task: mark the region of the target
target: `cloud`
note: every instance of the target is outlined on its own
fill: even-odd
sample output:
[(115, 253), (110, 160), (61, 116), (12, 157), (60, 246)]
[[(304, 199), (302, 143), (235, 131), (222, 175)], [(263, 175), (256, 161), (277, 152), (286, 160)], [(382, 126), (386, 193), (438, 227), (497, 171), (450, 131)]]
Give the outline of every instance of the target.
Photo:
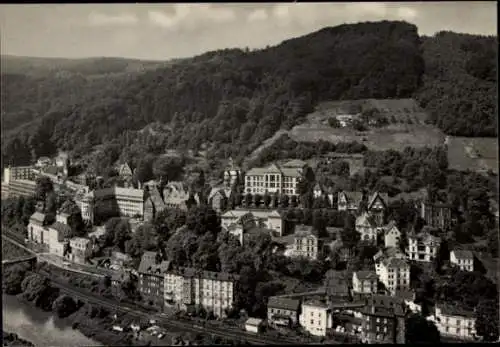
[(416, 10), (408, 7), (402, 7), (397, 10), (397, 12), (398, 16), (406, 20), (412, 20), (417, 17), (418, 14)]
[(109, 15), (101, 13), (96, 12), (92, 12), (88, 17), (88, 21), (91, 26), (123, 26), (134, 25), (138, 23), (138, 19), (135, 15), (131, 14), (127, 14)]
[(258, 9), (253, 11), (247, 16), (247, 21), (250, 22), (266, 21), (268, 18), (269, 17), (265, 9)]
[(232, 22), (236, 20), (236, 15), (233, 9), (229, 8), (214, 7), (209, 4), (177, 4), (173, 6), (174, 12), (173, 14), (156, 10), (152, 10), (148, 12), (149, 21), (154, 25), (172, 30), (187, 29), (194, 29), (207, 24), (222, 24)]

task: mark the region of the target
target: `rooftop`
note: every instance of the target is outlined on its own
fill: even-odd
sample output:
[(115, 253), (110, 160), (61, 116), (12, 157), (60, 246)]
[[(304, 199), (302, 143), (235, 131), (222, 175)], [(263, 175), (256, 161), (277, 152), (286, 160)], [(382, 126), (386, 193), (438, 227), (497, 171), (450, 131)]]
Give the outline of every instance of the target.
[(300, 305), (300, 301), (296, 299), (294, 299), (279, 297), (274, 296), (269, 298), (268, 303), (268, 308), (272, 308), (285, 309), (289, 310), (296, 311), (298, 310)]
[(377, 280), (378, 278), (377, 274), (373, 271), (358, 271), (354, 273), (358, 279), (363, 280), (369, 280), (373, 279)]
[(325, 302), (318, 300), (307, 300), (302, 304), (304, 305), (323, 308), (328, 308), (328, 306)]
[(340, 198), (341, 195), (345, 195), (346, 198), (348, 203), (359, 204), (362, 200), (363, 196), (362, 192), (348, 191), (342, 191), (338, 193)]
[(457, 259), (473, 259), (474, 257), (473, 253), (471, 251), (467, 250), (454, 250), (450, 252), (453, 253)]
[(466, 317), (470, 318), (474, 317), (474, 313), (473, 311), (464, 309), (454, 305), (444, 304), (436, 304), (436, 310), (440, 309), (442, 314), (447, 316), (451, 316)]
[(30, 218), (30, 222), (34, 222), (38, 224), (42, 225), (45, 219), (45, 214), (44, 214), (40, 212), (34, 212), (31, 216)]

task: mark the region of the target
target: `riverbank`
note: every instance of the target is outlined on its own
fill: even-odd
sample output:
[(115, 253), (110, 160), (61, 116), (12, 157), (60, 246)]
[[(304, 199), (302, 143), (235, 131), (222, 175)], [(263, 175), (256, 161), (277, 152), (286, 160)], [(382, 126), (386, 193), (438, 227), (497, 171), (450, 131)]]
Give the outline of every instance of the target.
[(35, 345), (31, 342), (21, 338), (15, 333), (9, 332), (2, 330), (3, 334), (2, 333), (3, 339), (3, 346), (6, 347), (12, 347), (16, 346), (16, 347), (20, 346), (27, 347), (35, 347)]

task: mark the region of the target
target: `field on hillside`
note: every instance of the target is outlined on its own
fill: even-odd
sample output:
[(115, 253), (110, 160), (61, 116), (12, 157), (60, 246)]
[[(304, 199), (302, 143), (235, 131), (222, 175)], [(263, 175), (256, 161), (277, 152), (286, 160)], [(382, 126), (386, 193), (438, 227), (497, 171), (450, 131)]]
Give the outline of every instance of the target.
[(448, 137), (447, 141), (448, 147), (448, 161), (450, 169), (461, 170), (484, 171), (491, 170), (495, 173), (498, 173), (498, 138), (493, 138), (475, 137), (471, 138), (461, 137)]
[[(380, 100), (369, 99), (361, 100), (326, 102), (319, 104), (315, 111), (307, 116), (305, 122), (296, 126), (289, 131), (280, 130), (279, 135), (286, 133), (294, 140), (298, 142), (315, 142), (321, 139), (335, 143), (356, 141), (365, 145), (371, 150), (386, 150), (390, 149), (401, 150), (408, 146), (416, 147), (437, 146), (444, 143), (445, 135), (433, 125), (426, 124), (427, 115), (413, 99), (402, 99)], [(364, 132), (357, 131), (348, 126), (343, 128), (332, 128), (328, 123), (329, 118), (345, 115), (356, 115), (371, 109), (375, 109), (389, 120), (389, 125), (379, 128), (373, 127)], [(252, 153), (251, 157), (255, 157), (262, 149), (268, 146), (280, 136), (275, 135), (268, 139)]]

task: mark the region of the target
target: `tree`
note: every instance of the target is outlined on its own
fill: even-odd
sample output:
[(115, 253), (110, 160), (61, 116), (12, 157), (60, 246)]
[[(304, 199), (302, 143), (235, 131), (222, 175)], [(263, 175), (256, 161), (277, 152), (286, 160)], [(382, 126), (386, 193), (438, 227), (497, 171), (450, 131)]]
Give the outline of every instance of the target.
[(498, 327), (499, 321), (498, 306), (499, 308), (498, 300), (484, 300), (479, 303), (475, 311), (475, 315), (476, 321), (475, 325), (477, 333), (477, 335), (483, 337), (484, 341), (488, 342), (492, 342), (497, 341), (499, 336), (499, 332)]
[(192, 231), (198, 235), (202, 235), (206, 233), (206, 232), (210, 232), (215, 235), (220, 231), (220, 220), (217, 215), (217, 214), (211, 207), (207, 206), (196, 206), (189, 210), (186, 217), (186, 225), (188, 229)]
[(341, 232), (341, 238), (342, 242), (345, 247), (351, 248), (355, 246), (359, 243), (360, 239), (360, 235), (355, 229), (355, 218), (352, 214), (347, 214), (344, 221), (344, 226)]
[(257, 207), (259, 207), (261, 205), (262, 201), (262, 195), (258, 194), (255, 194), (253, 197), (254, 202), (254, 206)]
[(46, 176), (41, 176), (36, 179), (35, 194), (35, 198), (36, 196), (37, 200), (45, 202), (49, 193), (53, 192), (54, 190), (53, 184), (50, 178)]
[(251, 206), (251, 205), (253, 201), (253, 197), (251, 193), (247, 193), (244, 198), (244, 203), (246, 208), (247, 207)]
[(160, 156), (154, 162), (152, 166), (152, 170), (154, 177), (158, 178), (162, 178), (168, 181), (177, 181), (181, 179), (184, 173), (184, 162), (183, 158), (174, 157), (170, 157)]
[(289, 206), (290, 200), (288, 195), (282, 195), (280, 198), (280, 204), (282, 208), (287, 208)]
[(340, 128), (341, 126), (341, 124), (336, 117), (332, 117), (328, 118), (328, 124), (333, 128)]
[(72, 230), (72, 234), (68, 237), (79, 236), (83, 236), (85, 231), (84, 226), (85, 226), (83, 220), (80, 209), (73, 200), (66, 200), (61, 207), (59, 211), (65, 213), (69, 215), (68, 220), (68, 224)]
[(324, 237), (327, 235), (326, 228), (327, 224), (322, 212), (319, 210), (314, 210), (313, 214), (312, 215), (312, 224), (314, 228), (317, 232), (318, 233), (318, 237)]
[(406, 335), (405, 343), (409, 344), (422, 343), (440, 343), (440, 334), (437, 328), (433, 322), (429, 321), (424, 317), (420, 315), (416, 314), (412, 314), (405, 322), (405, 337)]
[(134, 176), (137, 181), (143, 183), (148, 181), (152, 179), (153, 177), (153, 164), (154, 156), (148, 155), (147, 156), (142, 158), (138, 161), (136, 169), (134, 171)]
[(21, 284), (21, 290), (22, 288), (24, 298), (30, 301), (36, 301), (45, 294), (49, 286), (49, 280), (38, 274), (34, 273), (25, 277)]
[(73, 313), (78, 309), (77, 303), (75, 302), (73, 298), (67, 295), (61, 295), (54, 301), (52, 307), (53, 311), (57, 314), (59, 318), (63, 318), (67, 317)]
[(265, 208), (269, 208), (271, 204), (272, 200), (272, 198), (270, 194), (266, 191), (263, 197), (263, 203)]
[(25, 277), (25, 276), (29, 269), (28, 265), (24, 263), (16, 264), (4, 268), (3, 279), (3, 284), (2, 282), (3, 289), (7, 294), (11, 295), (15, 295), (21, 293), (22, 289), (21, 285)]

